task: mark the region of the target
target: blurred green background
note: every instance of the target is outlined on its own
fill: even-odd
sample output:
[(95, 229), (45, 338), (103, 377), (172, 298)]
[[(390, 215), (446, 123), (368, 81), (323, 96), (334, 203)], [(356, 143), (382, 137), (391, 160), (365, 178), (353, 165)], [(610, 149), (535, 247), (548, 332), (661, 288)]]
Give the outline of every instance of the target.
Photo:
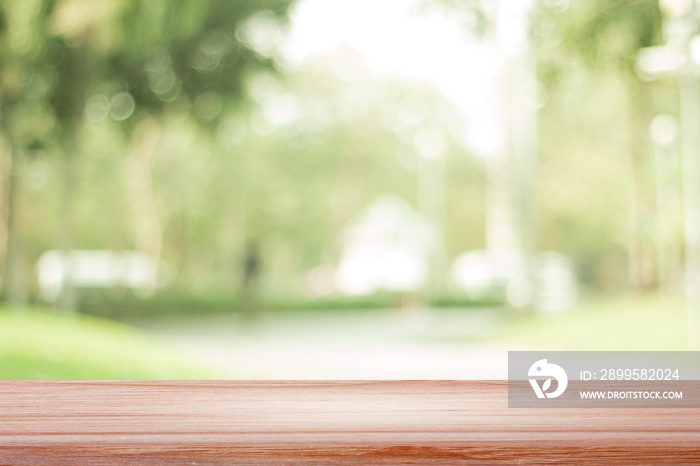
[(0, 378), (505, 378), (507, 349), (637, 350), (691, 349), (700, 333), (698, 296), (700, 193), (696, 193), (700, 151), (700, 93), (696, 74), (698, 11), (691, 0), (425, 0), (372, 2), (367, 0), (3, 0), (0, 13)]

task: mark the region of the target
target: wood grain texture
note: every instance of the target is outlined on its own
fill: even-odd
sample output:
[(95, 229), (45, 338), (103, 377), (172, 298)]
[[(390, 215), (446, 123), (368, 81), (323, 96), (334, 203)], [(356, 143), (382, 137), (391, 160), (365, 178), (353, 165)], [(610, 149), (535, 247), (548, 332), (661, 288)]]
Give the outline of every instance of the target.
[(576, 463), (601, 464), (700, 464), (700, 409), (516, 409), (507, 407), (507, 386), (505, 381), (307, 382), (96, 382), (0, 381), (0, 464), (135, 464), (154, 465), (193, 464), (483, 464), (489, 462), (508, 464)]

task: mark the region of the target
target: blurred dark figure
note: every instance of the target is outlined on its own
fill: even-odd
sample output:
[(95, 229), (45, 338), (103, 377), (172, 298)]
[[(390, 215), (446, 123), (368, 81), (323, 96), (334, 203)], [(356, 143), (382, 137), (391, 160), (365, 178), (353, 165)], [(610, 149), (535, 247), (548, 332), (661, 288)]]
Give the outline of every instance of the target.
[(260, 276), (261, 262), (260, 248), (256, 241), (249, 241), (246, 245), (243, 263), (243, 280), (241, 293), (242, 313), (244, 321), (251, 321), (258, 320), (260, 316), (260, 309), (258, 293)]

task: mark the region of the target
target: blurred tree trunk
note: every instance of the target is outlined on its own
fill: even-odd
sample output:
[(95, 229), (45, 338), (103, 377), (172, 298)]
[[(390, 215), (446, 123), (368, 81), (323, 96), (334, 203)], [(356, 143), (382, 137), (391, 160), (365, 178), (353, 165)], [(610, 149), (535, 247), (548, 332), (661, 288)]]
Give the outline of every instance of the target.
[(0, 135), (0, 174), (2, 178), (0, 182), (0, 282), (3, 299), (6, 294), (7, 282), (7, 278), (10, 273), (8, 269), (9, 266), (7, 256), (12, 228), (11, 224), (12, 218), (11, 214), (13, 197), (13, 178), (12, 174), (13, 166), (13, 155), (11, 151), (9, 141), (6, 141), (6, 132), (3, 131)]
[(71, 270), (72, 266), (71, 256), (74, 250), (75, 234), (75, 187), (77, 180), (77, 151), (76, 134), (69, 136), (70, 143), (66, 144), (62, 162), (62, 180), (63, 184), (60, 199), (59, 228), (59, 240), (60, 248), (64, 255), (64, 280), (57, 304), (59, 309), (69, 312), (77, 311), (78, 302)]
[(650, 111), (647, 104), (650, 100), (646, 87), (633, 73), (627, 73), (626, 85), (628, 90), (629, 134), (629, 151), (631, 166), (630, 233), (628, 237), (628, 266), (630, 284), (637, 290), (642, 291), (653, 289), (656, 285), (655, 254), (652, 231), (654, 223), (654, 192), (649, 171), (648, 134), (647, 130), (650, 119)]
[[(16, 210), (18, 186), (16, 155), (12, 137), (7, 131), (2, 131), (3, 138), (0, 142), (0, 171), (4, 176), (2, 183), (2, 203), (0, 207), (0, 216), (1, 220), (0, 231), (0, 261), (2, 273), (2, 280), (1, 297), (11, 305), (17, 307), (24, 304), (24, 294), (21, 286), (19, 268), (19, 261), (16, 226)], [(2, 118), (3, 123), (6, 118)]]
[(75, 201), (80, 159), (80, 135), (84, 119), (84, 112), (93, 80), (95, 60), (91, 45), (92, 34), (88, 30), (82, 38), (82, 42), (74, 47), (66, 47), (71, 52), (66, 54), (65, 65), (65, 80), (61, 85), (67, 87), (62, 109), (66, 115), (62, 173), (63, 183), (60, 201), (59, 238), (60, 246), (65, 258), (64, 271), (65, 275), (62, 290), (58, 300), (58, 306), (60, 310), (72, 312), (77, 310), (79, 303), (79, 299), (74, 286), (71, 270), (72, 265), (70, 258), (74, 249), (75, 239), (76, 205)]
[(237, 167), (233, 169), (228, 165), (224, 164), (225, 169), (219, 170), (216, 175), (217, 221), (216, 235), (217, 246), (217, 266), (218, 286), (235, 292), (239, 292), (237, 284), (241, 282), (242, 271), (239, 266), (239, 260), (245, 248), (246, 228), (245, 181), (244, 171)]
[(159, 216), (152, 176), (155, 152), (161, 131), (160, 125), (157, 120), (151, 117), (145, 117), (137, 125), (134, 131), (126, 160), (126, 185), (133, 222), (135, 243), (137, 248), (149, 256), (157, 265), (160, 259), (162, 246), (162, 228)]
[(322, 262), (336, 264), (342, 252), (342, 245), (338, 242), (342, 234), (343, 229), (361, 205), (362, 200), (367, 181), (367, 166), (359, 161), (355, 160), (348, 160), (344, 158), (339, 161), (332, 190), (328, 198), (328, 210), (326, 244), (323, 248), (322, 255)]
[(180, 207), (178, 210), (170, 214), (163, 229), (163, 250), (167, 252), (169, 284), (177, 288), (184, 287), (187, 283), (187, 265), (189, 252), (188, 248), (190, 243), (188, 219), (185, 209)]

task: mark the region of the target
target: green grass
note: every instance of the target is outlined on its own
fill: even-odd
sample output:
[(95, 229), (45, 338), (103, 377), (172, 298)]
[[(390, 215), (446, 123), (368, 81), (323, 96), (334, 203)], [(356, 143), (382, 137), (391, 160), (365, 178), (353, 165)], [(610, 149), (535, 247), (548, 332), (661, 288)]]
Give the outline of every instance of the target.
[(687, 350), (687, 327), (685, 307), (681, 297), (661, 297), (649, 296), (642, 297), (599, 298), (585, 303), (568, 313), (557, 316), (539, 316), (523, 318), (513, 323), (506, 332), (497, 338), (497, 342), (539, 350), (597, 350), (620, 351), (655, 350), (660, 351)]
[(0, 310), (0, 379), (190, 379), (215, 378), (212, 374), (182, 359), (172, 347), (126, 325), (90, 316), (61, 314), (57, 311), (32, 309), (19, 311)]

